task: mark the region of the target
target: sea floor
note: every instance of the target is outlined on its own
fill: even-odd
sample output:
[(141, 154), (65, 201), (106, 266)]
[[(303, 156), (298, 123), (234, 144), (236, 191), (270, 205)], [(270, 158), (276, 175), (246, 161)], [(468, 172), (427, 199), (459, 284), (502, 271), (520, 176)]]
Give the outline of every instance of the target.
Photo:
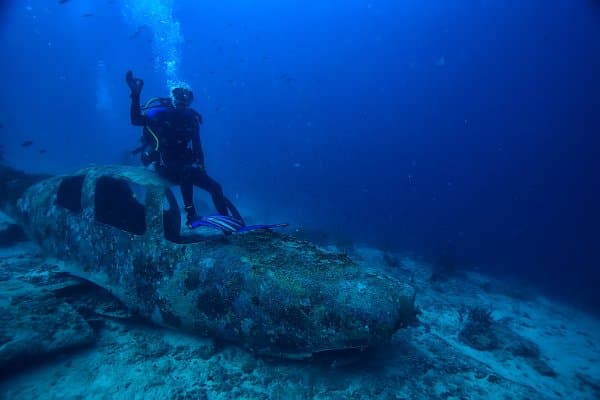
[[(355, 259), (378, 266), (399, 279), (409, 280), (417, 290), (417, 304), (421, 311), (418, 324), (399, 331), (388, 345), (366, 352), (358, 359), (308, 363), (257, 358), (237, 347), (218, 345), (210, 339), (200, 339), (157, 327), (116, 312), (106, 314), (94, 327), (93, 340), (83, 339), (66, 352), (60, 352), (49, 358), (32, 357), (31, 361), (3, 369), (0, 379), (0, 399), (318, 399), (600, 399), (600, 321), (574, 308), (540, 296), (530, 289), (475, 273), (458, 274), (433, 281), (431, 266), (401, 255), (385, 253), (371, 248), (357, 248), (352, 255)], [(28, 282), (39, 281), (44, 273), (32, 266), (46, 263), (30, 242), (0, 249), (0, 291), (0, 300), (25, 289), (10, 279), (11, 268), (23, 272)], [(471, 311), (476, 307), (487, 312), (486, 332), (474, 332)], [(58, 282), (47, 282), (56, 290)], [(95, 296), (88, 289), (86, 296)], [(61, 293), (68, 291), (64, 284)]]

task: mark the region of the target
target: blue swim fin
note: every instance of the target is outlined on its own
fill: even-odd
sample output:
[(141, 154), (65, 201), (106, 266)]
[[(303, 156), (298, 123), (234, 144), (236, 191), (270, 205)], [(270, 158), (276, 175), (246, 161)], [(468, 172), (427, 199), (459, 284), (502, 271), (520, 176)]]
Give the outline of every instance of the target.
[(231, 217), (223, 215), (212, 215), (203, 217), (202, 216), (202, 220), (206, 222), (215, 226), (224, 232), (228, 232), (232, 233), (237, 231), (244, 226), (243, 222)]
[(240, 228), (244, 227), (244, 223), (232, 217), (216, 214), (218, 215), (214, 215), (204, 216), (199, 219), (194, 220), (190, 225), (192, 229), (194, 229), (202, 226), (220, 230), (226, 233), (232, 233), (237, 232)]
[(279, 228), (280, 227), (286, 227), (290, 224), (285, 223), (275, 224), (260, 224), (247, 226), (241, 221), (233, 217), (218, 214), (216, 215), (204, 216), (200, 219), (196, 220), (191, 223), (191, 228), (194, 229), (203, 226), (219, 230), (226, 234), (235, 233), (243, 233), (256, 230)]
[(250, 225), (239, 228), (236, 232), (237, 233), (242, 233), (255, 230), (268, 229), (283, 227), (286, 227), (290, 225), (287, 223), (280, 223), (278, 224), (266, 224)]

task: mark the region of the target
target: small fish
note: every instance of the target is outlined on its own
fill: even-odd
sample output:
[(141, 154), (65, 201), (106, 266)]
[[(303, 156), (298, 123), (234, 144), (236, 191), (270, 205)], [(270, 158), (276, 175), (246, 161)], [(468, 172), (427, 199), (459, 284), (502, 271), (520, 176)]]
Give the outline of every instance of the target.
[(65, 4), (70, 0), (59, 0), (58, 3), (61, 4)]
[(39, 152), (40, 155), (42, 155), (46, 153), (46, 149), (40, 149)]
[(146, 25), (142, 25), (138, 27), (135, 32), (134, 32), (130, 35), (130, 39), (134, 39), (138, 37), (146, 28)]
[(26, 140), (21, 143), (22, 148), (23, 147), (30, 147), (33, 143), (33, 141), (31, 140)]
[(286, 73), (282, 73), (280, 77), (280, 79), (284, 82), (288, 84), (290, 84), (294, 82), (294, 79), (290, 74)]
[(82, 17), (90, 17), (94, 16), (94, 13), (86, 13), (82, 14)]

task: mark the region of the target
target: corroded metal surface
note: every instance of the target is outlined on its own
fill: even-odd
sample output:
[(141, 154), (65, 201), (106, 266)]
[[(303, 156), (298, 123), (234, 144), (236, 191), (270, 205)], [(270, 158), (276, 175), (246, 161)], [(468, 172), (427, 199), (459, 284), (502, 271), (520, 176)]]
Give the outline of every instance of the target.
[[(163, 228), (163, 203), (169, 186), (149, 171), (135, 167), (109, 166), (88, 168), (73, 174), (84, 177), (80, 212), (71, 211), (56, 204), (57, 189), (64, 177), (54, 177), (40, 182), (29, 188), (18, 203), (19, 215), (29, 235), (37, 241), (48, 254), (66, 260), (71, 273), (84, 277), (111, 291), (132, 309), (160, 324), (202, 335), (208, 335), (238, 344), (256, 353), (291, 358), (305, 358), (321, 352), (368, 347), (388, 340), (394, 332), (413, 318), (412, 289), (397, 280), (359, 265), (343, 254), (328, 252), (309, 243), (284, 234), (267, 231), (228, 236), (206, 236), (193, 243), (181, 244), (166, 239)], [(97, 221), (94, 212), (94, 198), (97, 179), (109, 177), (140, 185), (146, 189), (145, 202), (146, 229), (144, 235), (136, 235)]]

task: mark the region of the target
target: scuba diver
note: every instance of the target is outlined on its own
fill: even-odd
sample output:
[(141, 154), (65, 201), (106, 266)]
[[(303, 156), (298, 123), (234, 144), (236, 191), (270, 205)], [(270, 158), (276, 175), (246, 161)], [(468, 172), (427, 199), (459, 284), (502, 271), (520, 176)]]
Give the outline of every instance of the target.
[[(131, 105), (130, 111), (131, 123), (136, 126), (144, 126), (140, 146), (131, 153), (141, 153), (141, 159), (144, 166), (153, 165), (160, 176), (168, 180), (179, 184), (187, 218), (186, 225), (190, 228), (201, 226), (207, 226), (221, 230), (226, 233), (237, 232), (246, 225), (237, 209), (224, 195), (221, 185), (206, 173), (199, 131), (202, 120), (201, 115), (190, 107), (193, 100), (193, 93), (189, 88), (182, 86), (173, 88), (170, 98), (155, 98), (150, 100), (142, 107), (140, 103), (140, 96), (144, 83), (142, 79), (135, 78), (132, 71), (127, 71), (126, 81), (130, 89)], [(219, 215), (201, 217), (197, 216), (193, 201), (193, 186), (197, 186), (209, 192)]]

